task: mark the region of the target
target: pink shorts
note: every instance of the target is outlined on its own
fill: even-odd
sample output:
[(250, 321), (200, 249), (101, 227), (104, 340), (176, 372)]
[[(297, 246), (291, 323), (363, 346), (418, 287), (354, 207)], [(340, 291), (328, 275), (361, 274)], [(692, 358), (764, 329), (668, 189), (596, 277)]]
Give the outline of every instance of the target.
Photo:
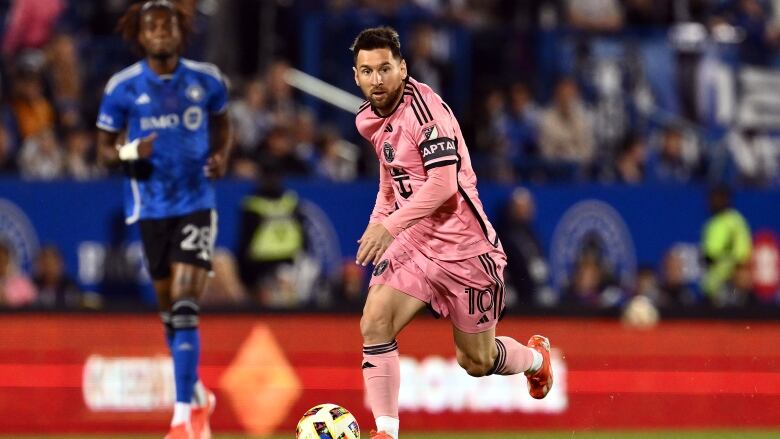
[(478, 333), (495, 327), (503, 311), (505, 291), (503, 277), (503, 271), (506, 265), (506, 258), (502, 249), (494, 249), (487, 253), (464, 260), (456, 261), (446, 261), (431, 259), (413, 247), (395, 240), (386, 251), (381, 261), (375, 266), (370, 285), (387, 285), (429, 304), (435, 314), (445, 317), (450, 317), (454, 326), (465, 333)]

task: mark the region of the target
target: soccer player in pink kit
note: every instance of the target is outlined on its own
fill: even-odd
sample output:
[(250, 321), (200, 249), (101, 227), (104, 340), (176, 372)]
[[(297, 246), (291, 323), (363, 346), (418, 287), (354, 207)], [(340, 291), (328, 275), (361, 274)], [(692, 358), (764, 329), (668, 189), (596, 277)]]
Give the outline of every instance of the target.
[(553, 384), (549, 339), (534, 335), (526, 346), (509, 337), (495, 335), (495, 328), (504, 308), (503, 272), (506, 257), (495, 231), (484, 214), (476, 188), (476, 178), (459, 125), (446, 103), (426, 85), (408, 76), (406, 64), (401, 55), (398, 34), (390, 27), (366, 29), (358, 35), (352, 47), (355, 81), (368, 100), (360, 106), (356, 121), (359, 133), (373, 144), (380, 162), (380, 182), (376, 203), (366, 230), (358, 242), (357, 263), (375, 265), (360, 325), (364, 343), (362, 368), (368, 400), (375, 418), (377, 430), (370, 437), (380, 439), (399, 438), (398, 396), (400, 381), (399, 358), (396, 336), (423, 307), (430, 306), (436, 314), (451, 318), (458, 364), (473, 376), (526, 374), (531, 397), (544, 398)]

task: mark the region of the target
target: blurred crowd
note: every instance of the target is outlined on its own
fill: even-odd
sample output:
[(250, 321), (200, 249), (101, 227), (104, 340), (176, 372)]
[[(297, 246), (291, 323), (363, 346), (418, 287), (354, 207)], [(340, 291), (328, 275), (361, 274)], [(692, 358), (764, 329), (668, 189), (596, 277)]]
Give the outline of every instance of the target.
[[(185, 0), (198, 19), (187, 56), (216, 61), (231, 77), (232, 101), (230, 111), (236, 126), (236, 151), (230, 172), (236, 178), (256, 178), (264, 160), (275, 163), (289, 176), (348, 181), (375, 174), (372, 149), (354, 131), (348, 114), (322, 107), (288, 85), (284, 78), (289, 67), (312, 66), (322, 77), (353, 92), (347, 47), (354, 30), (342, 35), (344, 45), (315, 46), (299, 31), (317, 17), (326, 24), (311, 27), (315, 41), (343, 23), (364, 26), (386, 23), (399, 27), (411, 74), (436, 89), (459, 114), (476, 163), (485, 178), (509, 183), (584, 182), (639, 184), (725, 181), (731, 185), (776, 186), (780, 180), (778, 162), (780, 117), (762, 122), (740, 114), (743, 84), (738, 84), (743, 69), (760, 68), (773, 80), (780, 42), (780, 4), (766, 0), (586, 0), (488, 1), (446, 0), (243, 2), (239, 1)], [(34, 180), (103, 178), (109, 172), (96, 164), (94, 118), (104, 82), (134, 58), (111, 28), (130, 1), (90, 2), (75, 0), (0, 0), (2, 59), (0, 66), (0, 173)], [(331, 54), (346, 64), (332, 66)], [(226, 26), (234, 32), (213, 32)], [(456, 50), (464, 42), (469, 51)], [(468, 61), (468, 69), (456, 67)]]
[[(283, 210), (287, 192), (262, 186), (270, 178), (308, 178), (342, 182), (375, 177), (375, 151), (353, 130), (352, 116), (314, 100), (291, 87), (284, 78), (291, 67), (308, 71), (355, 94), (347, 48), (359, 28), (387, 23), (399, 29), (411, 75), (435, 88), (457, 112), (481, 179), (511, 184), (655, 184), (724, 183), (729, 186), (780, 187), (780, 98), (769, 84), (780, 84), (780, 0), (301, 0), (295, 1), (183, 0), (197, 18), (187, 56), (217, 63), (231, 80), (230, 115), (234, 123), (235, 148), (230, 167), (230, 177), (258, 181), (258, 196), (271, 196)], [(107, 178), (112, 172), (96, 163), (94, 122), (103, 86), (111, 75), (135, 59), (112, 29), (130, 0), (0, 0), (0, 175), (31, 180)], [(685, 256), (672, 248), (658, 266), (639, 269), (635, 285), (618, 285), (595, 251), (582, 251), (565, 292), (550, 290), (545, 255), (533, 230), (533, 199), (529, 191), (513, 192), (501, 224), (502, 237), (517, 270), (508, 274), (516, 302), (545, 306), (572, 303), (595, 307), (622, 306), (636, 295), (646, 296), (658, 307), (709, 304), (717, 307), (752, 303), (750, 286), (749, 254), (731, 255), (724, 269), (702, 244), (704, 275), (694, 283), (683, 271)], [(285, 255), (263, 267), (253, 266), (244, 249), (220, 259), (226, 275), (216, 279), (236, 294), (231, 303), (254, 297), (266, 306), (295, 304), (296, 299), (277, 292), (298, 288), (284, 279), (317, 278), (307, 261), (296, 256), (307, 244), (289, 223), (284, 230), (292, 244)], [(43, 248), (32, 280), (0, 270), (0, 279), (19, 286), (14, 297), (0, 294), (0, 302), (9, 305), (100, 307), (98, 298), (80, 293), (64, 272), (57, 248)], [(366, 273), (348, 264), (336, 289), (358, 304)], [(248, 208), (246, 242), (262, 226)], [(271, 282), (247, 276), (267, 270), (279, 274), (279, 263), (286, 269)], [(754, 82), (765, 84), (754, 107), (749, 93)], [(9, 254), (0, 246), (0, 263)], [(285, 214), (295, 219), (295, 208)]]

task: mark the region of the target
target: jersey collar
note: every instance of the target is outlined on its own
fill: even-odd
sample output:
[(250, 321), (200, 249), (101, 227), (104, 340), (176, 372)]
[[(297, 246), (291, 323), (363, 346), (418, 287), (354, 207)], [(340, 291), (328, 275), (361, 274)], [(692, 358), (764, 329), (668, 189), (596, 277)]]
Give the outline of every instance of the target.
[(181, 57), (178, 60), (177, 65), (174, 71), (171, 75), (167, 75), (159, 76), (152, 70), (148, 64), (147, 60), (143, 59), (141, 63), (145, 77), (150, 81), (157, 84), (163, 84), (167, 80), (177, 79), (183, 69), (183, 65)]

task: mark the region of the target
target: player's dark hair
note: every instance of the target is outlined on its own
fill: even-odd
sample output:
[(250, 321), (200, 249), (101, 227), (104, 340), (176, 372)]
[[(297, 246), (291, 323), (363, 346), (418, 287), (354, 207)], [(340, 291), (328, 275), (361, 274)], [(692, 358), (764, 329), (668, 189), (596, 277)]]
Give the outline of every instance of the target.
[(187, 9), (177, 0), (147, 0), (132, 4), (118, 22), (116, 30), (131, 47), (136, 52), (142, 55), (145, 53), (143, 48), (138, 41), (142, 15), (154, 10), (166, 10), (176, 15), (182, 39), (182, 43), (179, 48), (179, 52), (183, 51), (187, 41), (192, 32), (193, 25), (191, 12)]
[(353, 63), (355, 63), (360, 50), (372, 50), (385, 48), (390, 50), (394, 58), (400, 61), (402, 59), (400, 39), (398, 33), (392, 28), (387, 26), (364, 29), (355, 39), (350, 49), (353, 54)]

